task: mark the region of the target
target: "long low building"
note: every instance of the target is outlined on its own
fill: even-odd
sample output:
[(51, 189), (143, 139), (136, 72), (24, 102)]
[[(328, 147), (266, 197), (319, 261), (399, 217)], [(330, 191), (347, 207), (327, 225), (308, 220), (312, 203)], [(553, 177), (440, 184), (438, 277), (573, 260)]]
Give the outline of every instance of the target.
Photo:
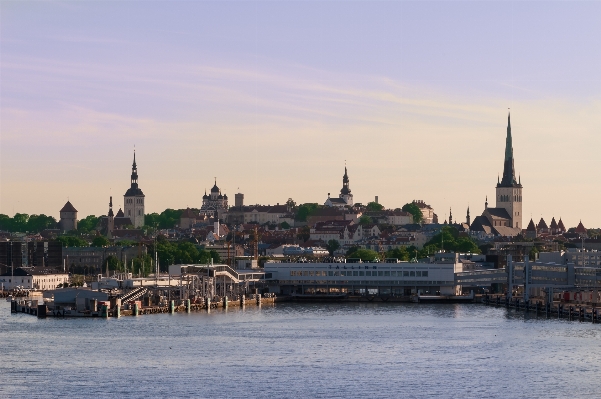
[(418, 292), (422, 294), (459, 295), (462, 288), (455, 283), (455, 273), (462, 272), (462, 264), (457, 256), (456, 257), (429, 263), (400, 262), (395, 259), (379, 263), (372, 262), (360, 263), (286, 263), (266, 262), (265, 267), (265, 279), (268, 284), (270, 292), (286, 295), (297, 294), (349, 294), (410, 295)]
[(13, 271), (9, 271), (0, 276), (0, 285), (5, 289), (17, 289), (50, 290), (54, 290), (58, 285), (62, 285), (69, 282), (69, 275), (61, 271), (52, 268), (38, 267), (20, 267), (22, 268), (17, 268)]

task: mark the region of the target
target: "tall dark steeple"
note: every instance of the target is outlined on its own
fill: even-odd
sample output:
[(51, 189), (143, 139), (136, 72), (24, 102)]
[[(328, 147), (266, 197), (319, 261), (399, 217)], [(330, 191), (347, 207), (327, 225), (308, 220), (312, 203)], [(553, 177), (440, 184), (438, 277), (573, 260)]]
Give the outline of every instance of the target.
[(514, 162), (512, 140), (510, 120), (510, 113), (508, 117), (507, 133), (506, 142), (503, 177), (501, 181), (496, 187), (521, 187), (521, 184), (517, 180), (515, 175)]
[(471, 221), (470, 212), (469, 205), (467, 209), (466, 220), (466, 224), (469, 226), (471, 226)]
[(131, 183), (131, 188), (136, 189), (138, 188), (138, 178), (136, 161), (135, 156), (135, 150), (134, 153), (133, 162), (132, 166)]
[(351, 191), (349, 187), (349, 179), (347, 171), (347, 167), (345, 165), (345, 173), (343, 177), (343, 187), (341, 190), (341, 195), (348, 195), (352, 192)]

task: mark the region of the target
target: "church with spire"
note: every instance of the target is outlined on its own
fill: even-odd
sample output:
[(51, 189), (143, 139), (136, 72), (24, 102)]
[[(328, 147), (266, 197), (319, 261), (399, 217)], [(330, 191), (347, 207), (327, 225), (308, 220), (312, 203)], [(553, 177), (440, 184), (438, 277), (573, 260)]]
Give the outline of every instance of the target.
[(354, 203), (353, 198), (349, 185), (349, 178), (346, 165), (345, 168), (345, 172), (343, 178), (343, 185), (340, 191), (338, 198), (332, 198), (328, 192), (328, 197), (324, 204), (325, 206), (332, 207), (337, 207), (342, 208), (348, 206), (352, 207)]
[(503, 175), (501, 180), (499, 177), (496, 187), (496, 208), (488, 207), (488, 200), (486, 201), (484, 211), (481, 216), (475, 217), (473, 222), (470, 227), (471, 232), (477, 232), (487, 235), (510, 237), (516, 236), (521, 233), (524, 227), (522, 223), (522, 186), (520, 178), (516, 178), (514, 162), (510, 115), (508, 115), (507, 133), (506, 140)]
[(134, 227), (137, 228), (144, 226), (145, 208), (145, 196), (138, 185), (138, 176), (135, 150), (134, 152), (131, 177), (131, 183), (130, 187), (126, 192), (124, 196), (124, 216), (130, 219)]

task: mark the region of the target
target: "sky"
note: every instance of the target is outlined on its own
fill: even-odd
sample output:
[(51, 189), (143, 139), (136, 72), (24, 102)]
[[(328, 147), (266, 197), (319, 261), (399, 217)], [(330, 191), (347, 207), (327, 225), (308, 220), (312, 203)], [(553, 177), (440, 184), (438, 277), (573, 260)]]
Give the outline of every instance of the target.
[(48, 214), (56, 217), (67, 199), (79, 210), (79, 217), (106, 214), (111, 194), (118, 209), (130, 182), (132, 156), (135, 147), (140, 187), (146, 195), (146, 213), (159, 212), (167, 208), (200, 207), (205, 190), (212, 188), (214, 176), (224, 195), (245, 194), (245, 204), (325, 202), (328, 194), (338, 195), (346, 162), (355, 202), (367, 203), (378, 196), (381, 204), (393, 209), (413, 200), (425, 200), (444, 221), (452, 207), (454, 220), (464, 220), (467, 206), (474, 217), (482, 212), (486, 195), (493, 206), (497, 176), (502, 173), (508, 108), (511, 114), (516, 173), (522, 177), (524, 222), (560, 216), (568, 228), (582, 220), (586, 227), (600, 227), (601, 107), (601, 1), (382, 1), (271, 1), (267, 2), (131, 1), (14, 2), (2, 0), (0, 6), (0, 213)]

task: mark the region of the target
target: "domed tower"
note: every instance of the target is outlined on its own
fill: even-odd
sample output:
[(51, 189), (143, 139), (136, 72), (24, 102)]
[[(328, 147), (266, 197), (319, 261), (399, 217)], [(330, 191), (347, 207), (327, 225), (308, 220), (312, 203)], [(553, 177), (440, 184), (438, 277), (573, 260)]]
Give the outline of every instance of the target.
[(510, 119), (510, 115), (508, 115), (508, 121), (506, 143), (503, 177), (496, 187), (497, 203), (496, 207), (505, 209), (511, 218), (511, 227), (516, 228), (523, 229), (522, 218), (522, 190), (521, 179), (516, 179), (514, 164)]
[(345, 165), (345, 173), (343, 177), (343, 186), (340, 192), (340, 193), (339, 197), (345, 201), (347, 205), (352, 206), (353, 206), (353, 196), (350, 189), (349, 184), (349, 179), (347, 171), (347, 167)]
[(136, 159), (134, 150), (134, 155), (132, 167), (131, 181), (131, 185), (124, 196), (124, 204), (125, 216), (129, 217), (134, 227), (137, 228), (144, 226), (144, 216), (145, 196), (142, 191), (138, 186), (138, 177)]

